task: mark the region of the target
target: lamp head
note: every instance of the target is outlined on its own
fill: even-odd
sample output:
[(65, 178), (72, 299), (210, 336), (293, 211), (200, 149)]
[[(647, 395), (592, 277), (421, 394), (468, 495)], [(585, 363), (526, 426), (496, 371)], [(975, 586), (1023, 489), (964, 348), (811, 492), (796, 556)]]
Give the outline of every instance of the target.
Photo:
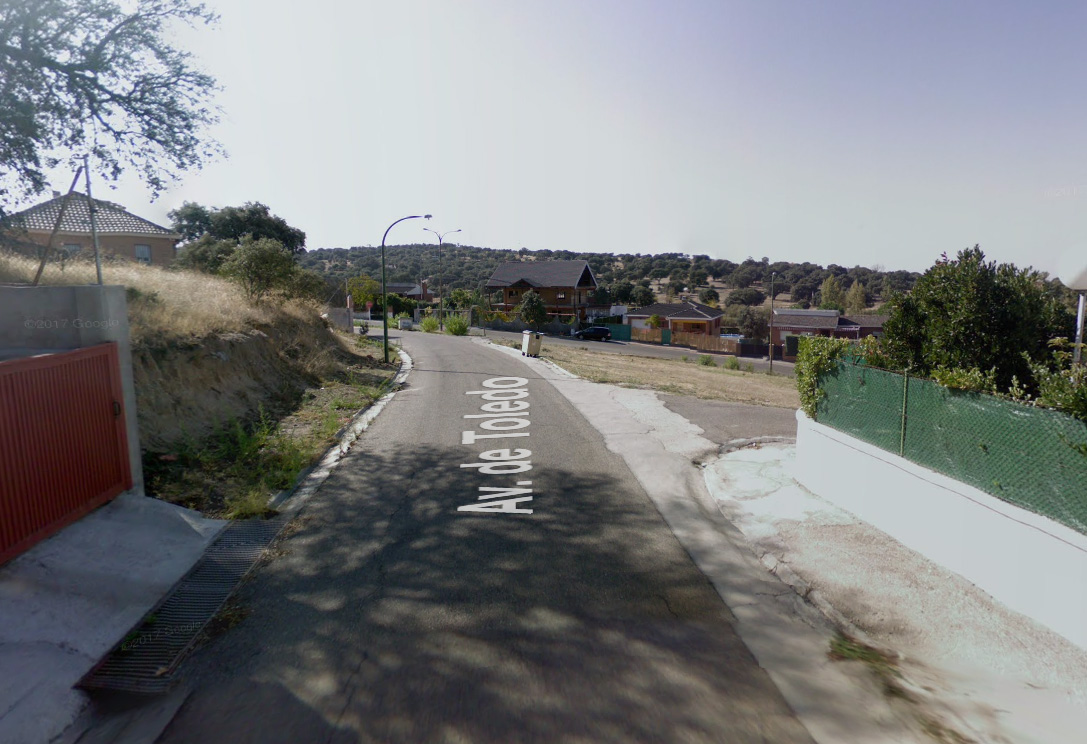
[(430, 218), (431, 220), (432, 216), (431, 214), (428, 214), (424, 215), (424, 218), (429, 220)]

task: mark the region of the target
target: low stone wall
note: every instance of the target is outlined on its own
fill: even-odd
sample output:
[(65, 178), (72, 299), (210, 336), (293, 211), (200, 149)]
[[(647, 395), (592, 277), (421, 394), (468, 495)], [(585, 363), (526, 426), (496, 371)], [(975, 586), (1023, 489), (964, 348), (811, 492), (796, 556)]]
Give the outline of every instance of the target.
[(797, 453), (793, 474), (797, 481), (821, 497), (849, 511), (914, 550), (971, 581), (1010, 608), (1033, 619), (1087, 650), (1087, 537), (1063, 525), (1010, 504), (963, 483), (927, 469), (815, 421), (797, 411)]

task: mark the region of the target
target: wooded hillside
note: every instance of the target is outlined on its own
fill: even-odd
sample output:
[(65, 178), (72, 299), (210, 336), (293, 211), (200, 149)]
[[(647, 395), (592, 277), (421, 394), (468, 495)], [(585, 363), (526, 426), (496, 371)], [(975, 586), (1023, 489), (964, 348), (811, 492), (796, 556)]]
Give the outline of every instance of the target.
[[(774, 294), (801, 303), (819, 303), (820, 288), (828, 278), (835, 277), (841, 292), (847, 292), (857, 281), (862, 284), (869, 303), (911, 288), (920, 274), (907, 271), (885, 271), (863, 267), (848, 268), (834, 264), (825, 267), (812, 263), (771, 262), (766, 258), (749, 258), (738, 264), (729, 260), (677, 253), (647, 254), (614, 254), (543, 250), (500, 250), (460, 245), (444, 245), (442, 249), (442, 267), (446, 292), (459, 287), (469, 291), (481, 289), (496, 267), (504, 262), (584, 259), (588, 261), (598, 281), (607, 291), (606, 301), (627, 302), (637, 286), (650, 287), (661, 295), (686, 293), (694, 297), (711, 288), (734, 290), (758, 287), (765, 293), (769, 293), (771, 273), (775, 271)], [(299, 257), (301, 264), (326, 276), (330, 282), (342, 282), (361, 273), (380, 279), (380, 247), (354, 247), (312, 250)], [(424, 279), (436, 290), (438, 278), (438, 248), (433, 244), (386, 246), (387, 280), (391, 282), (419, 282)]]

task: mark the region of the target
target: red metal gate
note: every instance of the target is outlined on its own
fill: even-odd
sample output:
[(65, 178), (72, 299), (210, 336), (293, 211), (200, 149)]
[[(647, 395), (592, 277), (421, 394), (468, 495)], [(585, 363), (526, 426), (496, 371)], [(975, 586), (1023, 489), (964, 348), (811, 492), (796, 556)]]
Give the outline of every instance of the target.
[(74, 351), (0, 362), (0, 564), (4, 563), (132, 486), (117, 345), (113, 342)]

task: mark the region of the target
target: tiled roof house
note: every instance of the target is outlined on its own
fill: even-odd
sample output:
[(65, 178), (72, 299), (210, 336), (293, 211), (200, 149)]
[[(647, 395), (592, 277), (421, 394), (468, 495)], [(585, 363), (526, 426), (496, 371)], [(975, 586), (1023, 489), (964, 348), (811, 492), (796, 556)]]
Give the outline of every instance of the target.
[(649, 318), (655, 314), (666, 320), (663, 327), (675, 332), (696, 333), (716, 336), (720, 335), (723, 311), (695, 302), (686, 301), (678, 303), (658, 303), (628, 312), (625, 324), (640, 328), (647, 328)]
[(502, 290), (502, 301), (498, 307), (507, 312), (513, 310), (520, 302), (525, 292), (533, 290), (542, 296), (549, 316), (584, 319), (592, 315), (605, 314), (610, 310), (610, 305), (592, 305), (590, 296), (598, 286), (595, 278), (587, 262), (582, 259), (561, 261), (517, 262), (504, 264), (495, 269), (486, 286), (488, 290)]
[(787, 308), (773, 311), (772, 343), (776, 346), (786, 343), (785, 356), (786, 361), (793, 357), (789, 352), (792, 343), (785, 340), (791, 336), (824, 336), (854, 339), (858, 339), (871, 335), (881, 335), (883, 326), (888, 316), (884, 315), (858, 315), (844, 316), (837, 310), (804, 310)]
[[(94, 199), (95, 221), (102, 254), (163, 266), (170, 264), (176, 257), (176, 247), (182, 235), (133, 214), (118, 205), (104, 200)], [(85, 194), (73, 192), (53, 245), (72, 254), (80, 252), (93, 252), (93, 247), (90, 214), (90, 201)], [(66, 196), (54, 192), (54, 198), (10, 216), (10, 224), (18, 238), (20, 232), (26, 242), (39, 245), (47, 244)]]
[(390, 294), (397, 294), (403, 297), (421, 301), (428, 302), (434, 299), (434, 295), (428, 291), (427, 282), (423, 281), (420, 283), (386, 282), (386, 291)]

